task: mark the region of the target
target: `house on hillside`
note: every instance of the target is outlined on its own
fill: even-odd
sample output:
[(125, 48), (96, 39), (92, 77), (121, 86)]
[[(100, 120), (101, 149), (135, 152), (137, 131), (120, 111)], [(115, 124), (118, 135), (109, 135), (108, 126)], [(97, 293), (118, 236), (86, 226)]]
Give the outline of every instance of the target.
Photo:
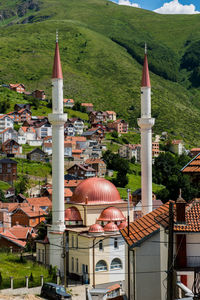
[(105, 177), (106, 173), (106, 165), (104, 161), (98, 158), (92, 158), (88, 159), (84, 162), (87, 164), (94, 169), (95, 169), (96, 173), (96, 176), (99, 177)]
[(107, 125), (109, 129), (117, 131), (117, 133), (121, 134), (126, 133), (128, 133), (128, 124), (125, 120), (121, 119), (119, 119), (111, 123), (108, 123)]
[(116, 112), (112, 111), (106, 111), (107, 115), (107, 121), (116, 121)]
[(46, 155), (44, 151), (43, 151), (39, 148), (35, 148), (35, 149), (28, 153), (27, 155), (27, 159), (31, 161), (46, 162)]
[(52, 136), (52, 127), (48, 120), (45, 119), (35, 123), (34, 127), (36, 131), (37, 138), (42, 139), (48, 136)]
[(118, 151), (119, 156), (126, 159), (131, 160), (134, 156), (136, 162), (140, 162), (141, 145), (137, 144), (125, 144), (121, 146)]
[(1, 149), (3, 153), (8, 154), (12, 154), (17, 155), (22, 153), (22, 148), (20, 144), (16, 141), (12, 139), (10, 139), (6, 141), (2, 144)]
[(20, 126), (19, 132), (18, 130), (20, 136), (26, 137), (25, 138), (27, 142), (30, 141), (35, 140), (36, 138), (36, 129), (35, 131), (34, 127), (26, 127), (22, 126), (21, 128)]
[(68, 174), (69, 174), (77, 178), (78, 179), (86, 179), (91, 177), (95, 177), (96, 175), (96, 170), (88, 165), (89, 164), (74, 164), (73, 166), (68, 169), (67, 170)]
[(87, 113), (88, 112), (92, 112), (94, 107), (92, 103), (81, 103), (81, 107), (85, 107)]
[(45, 220), (45, 217), (47, 213), (44, 210), (37, 206), (31, 205), (33, 206), (28, 205), (28, 206), (17, 207), (15, 211), (14, 210), (11, 216), (11, 223), (13, 227), (15, 224), (19, 224), (23, 226), (33, 227), (34, 228), (35, 227), (43, 221)]
[(1, 132), (8, 128), (13, 128), (14, 126), (14, 121), (12, 116), (4, 115), (0, 115), (0, 130)]
[(12, 128), (8, 128), (0, 132), (0, 142), (3, 143), (10, 139), (12, 139), (18, 141), (18, 135), (17, 131)]
[(24, 93), (25, 92), (25, 88), (24, 84), (18, 83), (16, 84), (9, 84), (9, 87), (10, 89), (19, 93)]
[(192, 148), (190, 151), (190, 156), (193, 157), (194, 157), (200, 153), (200, 148)]
[[(70, 126), (69, 130), (66, 131), (70, 133), (71, 133), (71, 134), (68, 135), (70, 135), (82, 135), (84, 128), (84, 121), (82, 119), (78, 118), (70, 118), (66, 123), (66, 128), (67, 130), (68, 126)], [(72, 127), (73, 125), (73, 134), (72, 133)]]
[(179, 155), (183, 154), (185, 151), (185, 149), (184, 144), (182, 140), (172, 140), (171, 145), (170, 143), (170, 148), (169, 148), (171, 152), (175, 153), (175, 154), (177, 153)]
[(90, 111), (89, 118), (90, 123), (106, 122), (107, 120), (107, 113), (103, 111), (92, 111), (91, 113)]
[(101, 128), (94, 129), (92, 128), (88, 130), (84, 132), (83, 132), (82, 136), (83, 136), (90, 140), (95, 140), (99, 142), (100, 144), (103, 138), (104, 138), (105, 134), (104, 130)]
[(41, 100), (45, 100), (46, 98), (46, 96), (44, 90), (36, 90), (32, 92), (32, 96), (37, 99)]
[(6, 158), (0, 160), (0, 180), (3, 181), (7, 182), (11, 184), (12, 184), (14, 180), (17, 180), (17, 162), (13, 160)]
[(14, 120), (17, 123), (22, 123), (26, 121), (30, 121), (31, 119), (31, 115), (32, 115), (31, 111), (26, 108), (23, 108), (23, 109), (13, 112)]
[(74, 105), (74, 100), (72, 99), (63, 99), (63, 106), (67, 108), (72, 108)]

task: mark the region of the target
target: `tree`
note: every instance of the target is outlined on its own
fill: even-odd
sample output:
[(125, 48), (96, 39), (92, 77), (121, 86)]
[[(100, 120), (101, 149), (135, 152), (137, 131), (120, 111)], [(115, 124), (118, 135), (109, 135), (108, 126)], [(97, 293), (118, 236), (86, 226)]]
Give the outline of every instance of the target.
[(182, 194), (185, 200), (188, 201), (195, 197), (199, 196), (199, 187), (191, 183), (188, 175), (182, 174), (180, 170), (190, 161), (189, 157), (185, 155), (175, 155), (169, 152), (161, 153), (155, 160), (153, 167), (153, 182), (164, 185), (165, 187), (157, 193), (157, 197), (161, 199), (164, 203), (170, 199), (175, 201), (178, 197), (180, 188), (182, 190)]
[(45, 220), (44, 222), (40, 222), (42, 223), (38, 226), (37, 237), (36, 239), (39, 240), (44, 240), (44, 239), (47, 235), (47, 228), (46, 224), (52, 224), (52, 212), (51, 210), (48, 214), (48, 215), (45, 216)]
[(29, 178), (27, 176), (23, 175), (15, 182), (15, 193), (17, 196), (20, 192), (21, 194), (25, 193), (29, 185)]
[(6, 200), (3, 190), (0, 189), (0, 201), (5, 202), (9, 201), (7, 200)]

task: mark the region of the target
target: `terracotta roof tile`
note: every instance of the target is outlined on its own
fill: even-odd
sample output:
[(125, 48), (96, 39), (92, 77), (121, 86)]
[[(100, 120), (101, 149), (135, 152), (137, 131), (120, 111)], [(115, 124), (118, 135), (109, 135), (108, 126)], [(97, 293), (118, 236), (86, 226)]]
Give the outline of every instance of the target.
[(180, 170), (184, 173), (199, 173), (200, 171), (200, 153), (198, 154), (185, 166)]

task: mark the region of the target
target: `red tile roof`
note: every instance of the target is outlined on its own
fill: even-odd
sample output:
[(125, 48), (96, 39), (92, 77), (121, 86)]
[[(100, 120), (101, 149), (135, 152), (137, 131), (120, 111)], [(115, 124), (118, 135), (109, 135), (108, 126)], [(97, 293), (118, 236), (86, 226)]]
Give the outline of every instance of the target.
[(10, 228), (9, 227), (9, 232), (14, 235), (17, 239), (24, 240), (27, 238), (28, 233), (32, 233), (33, 230), (32, 227), (25, 227), (20, 225), (16, 225), (14, 226)]
[(93, 107), (93, 104), (91, 103), (81, 103), (81, 106), (89, 107)]
[(91, 158), (92, 159), (87, 159), (85, 162), (85, 163), (90, 164), (95, 164), (99, 163), (100, 164), (104, 164), (105, 166), (105, 162), (103, 160), (99, 159)]
[(200, 171), (200, 153), (198, 154), (185, 166), (181, 169), (181, 172), (186, 173), (199, 173)]
[(50, 199), (47, 197), (37, 197), (32, 198), (26, 198), (27, 202), (32, 206), (32, 205), (41, 207), (45, 206), (50, 207), (52, 207), (52, 203)]
[(5, 231), (0, 233), (0, 237), (3, 237), (13, 243), (20, 247), (25, 247), (26, 243), (25, 241), (22, 241), (16, 238), (15, 235), (12, 234), (9, 230), (5, 230)]
[(84, 180), (64, 180), (64, 184), (65, 188), (70, 188), (75, 187)]
[(177, 144), (183, 143), (183, 141), (181, 140), (172, 140), (172, 144), (176, 145)]
[(138, 244), (149, 237), (158, 230), (159, 230), (160, 226), (155, 218), (163, 214), (169, 210), (169, 203), (166, 203), (158, 208), (142, 217), (131, 223), (130, 222), (129, 233), (129, 237), (128, 234), (128, 227), (125, 228), (120, 231), (122, 235), (126, 241), (130, 246), (133, 246)]

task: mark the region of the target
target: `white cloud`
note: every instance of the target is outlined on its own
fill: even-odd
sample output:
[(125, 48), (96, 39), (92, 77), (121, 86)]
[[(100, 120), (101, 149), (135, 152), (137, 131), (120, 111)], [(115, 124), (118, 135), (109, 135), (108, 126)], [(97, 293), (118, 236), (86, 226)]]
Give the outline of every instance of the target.
[(140, 7), (139, 4), (131, 2), (132, 1), (126, 0), (118, 0), (117, 4), (122, 5), (130, 6), (134, 7), (138, 7), (139, 8)]
[(153, 11), (162, 14), (196, 14), (200, 13), (199, 11), (196, 11), (196, 9), (194, 5), (193, 4), (187, 5), (183, 5), (177, 0), (172, 0), (171, 2), (165, 3), (164, 2), (163, 6)]

